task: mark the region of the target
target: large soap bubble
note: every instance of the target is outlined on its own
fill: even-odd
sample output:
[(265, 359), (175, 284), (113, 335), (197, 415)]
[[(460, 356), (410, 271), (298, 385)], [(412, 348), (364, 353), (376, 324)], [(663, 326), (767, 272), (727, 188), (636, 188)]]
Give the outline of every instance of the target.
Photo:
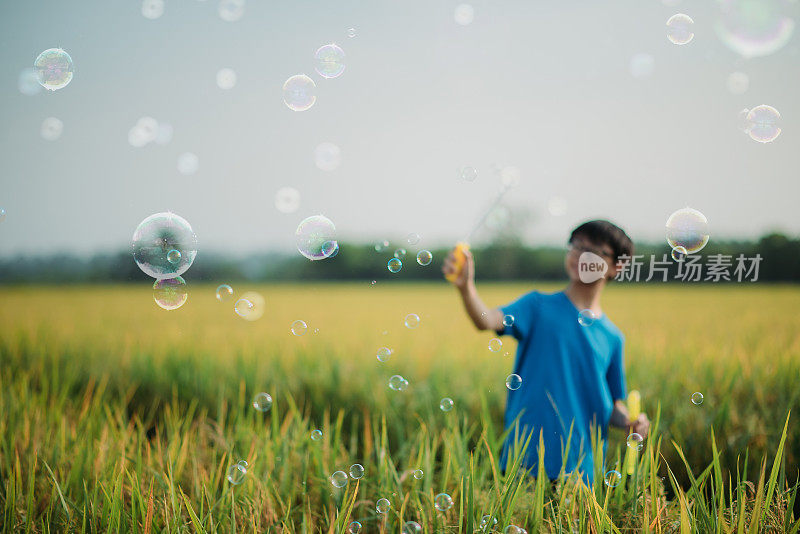
[(709, 242), (709, 233), (708, 220), (700, 211), (687, 207), (678, 210), (671, 214), (666, 223), (666, 227), (667, 233), (666, 238), (669, 245), (674, 249), (682, 246), (689, 255), (700, 251)]
[(795, 24), (791, 18), (785, 15), (789, 8), (788, 4), (790, 0), (719, 0), (720, 15), (714, 26), (717, 36), (728, 48), (746, 58), (758, 57), (773, 54), (782, 48), (790, 41)]
[(283, 87), (283, 95), (285, 104), (294, 111), (304, 111), (312, 107), (316, 100), (316, 85), (312, 79), (303, 74), (299, 74), (293, 76), (286, 80)]
[(297, 226), (296, 233), (297, 247), (299, 252), (305, 257), (311, 260), (320, 260), (330, 257), (336, 247), (331, 245), (336, 243), (336, 232), (334, 223), (330, 220), (322, 215), (315, 215), (305, 219)]
[(45, 88), (49, 90), (54, 91), (62, 88), (69, 84), (73, 77), (73, 61), (67, 52), (59, 48), (52, 48), (42, 52), (36, 59), (34, 63), (34, 67), (37, 73), (38, 82)]
[(318, 74), (325, 78), (335, 78), (341, 75), (344, 71), (346, 66), (344, 62), (345, 58), (345, 53), (337, 44), (329, 44), (321, 47), (316, 51), (315, 56), (316, 64), (315, 69)]
[[(174, 278), (184, 273), (191, 265), (196, 257), (197, 249), (197, 238), (188, 222), (177, 214), (167, 212), (152, 215), (143, 220), (137, 227), (132, 239), (132, 249), (134, 258), (140, 269), (148, 275), (157, 279)], [(178, 251), (179, 259), (173, 262), (176, 255), (173, 251)]]

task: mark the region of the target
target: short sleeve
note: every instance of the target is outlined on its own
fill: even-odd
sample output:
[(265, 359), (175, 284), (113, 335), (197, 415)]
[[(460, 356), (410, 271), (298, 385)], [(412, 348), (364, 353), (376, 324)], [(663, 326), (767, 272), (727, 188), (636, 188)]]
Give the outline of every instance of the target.
[(620, 337), (617, 347), (614, 351), (606, 374), (606, 378), (611, 395), (613, 400), (624, 400), (627, 396), (626, 379), (625, 377), (623, 355), (624, 347), (624, 337)]
[(501, 330), (497, 330), (497, 335), (510, 335), (519, 341), (530, 335), (539, 313), (541, 305), (541, 294), (537, 291), (532, 291), (522, 296), (516, 300), (498, 309), (505, 315), (509, 315), (513, 317), (512, 325), (503, 327)]

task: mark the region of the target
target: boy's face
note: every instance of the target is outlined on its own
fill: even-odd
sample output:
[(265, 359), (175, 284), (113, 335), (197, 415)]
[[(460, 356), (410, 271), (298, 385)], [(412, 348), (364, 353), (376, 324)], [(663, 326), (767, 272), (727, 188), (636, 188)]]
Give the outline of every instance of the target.
[(608, 266), (605, 276), (606, 279), (612, 279), (616, 274), (616, 264), (613, 251), (609, 245), (596, 243), (590, 241), (585, 237), (578, 235), (568, 244), (568, 252), (565, 258), (565, 269), (571, 281), (583, 283), (579, 276), (579, 257), (585, 252), (590, 252), (603, 259)]

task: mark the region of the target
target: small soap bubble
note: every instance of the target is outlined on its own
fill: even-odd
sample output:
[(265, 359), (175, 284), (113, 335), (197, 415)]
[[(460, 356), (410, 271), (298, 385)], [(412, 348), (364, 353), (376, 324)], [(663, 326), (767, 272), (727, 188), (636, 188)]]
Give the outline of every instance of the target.
[(417, 263), (422, 266), (426, 266), (430, 264), (433, 258), (431, 252), (427, 250), (421, 250), (417, 255)]
[(172, 264), (177, 264), (179, 261), (180, 263), (181, 255), (180, 251), (176, 249), (171, 249), (167, 254), (167, 260)]
[(219, 17), (223, 20), (229, 22), (234, 22), (240, 20), (244, 14), (245, 4), (245, 0), (220, 0), (218, 11)]
[(337, 240), (330, 240), (323, 243), (321, 250), (323, 254), (326, 259), (330, 259), (338, 255), (339, 251), (339, 246)]
[(376, 356), (379, 362), (386, 362), (390, 357), (392, 353), (391, 349), (387, 347), (382, 347), (378, 349)]
[(295, 320), (291, 325), (290, 329), (292, 334), (296, 336), (300, 336), (304, 335), (307, 331), (307, 324), (302, 320)]
[(247, 469), (249, 466), (248, 462), (245, 460), (239, 460), (237, 463), (237, 465), (239, 465)]
[(319, 333), (319, 329), (317, 328), (315, 328), (312, 333), (314, 334), (318, 334)]
[(227, 284), (223, 284), (218, 286), (216, 290), (216, 299), (221, 302), (224, 302), (232, 298), (233, 294), (233, 290), (231, 286)]
[(464, 3), (458, 5), (455, 9), (454, 14), (454, 19), (457, 24), (464, 26), (466, 26), (472, 23), (474, 19), (474, 9), (472, 5)]
[(666, 24), (667, 28), (667, 37), (673, 44), (680, 45), (688, 44), (694, 38), (693, 27), (694, 22), (690, 16), (683, 14), (675, 14), (668, 19)]
[(679, 245), (671, 249), (671, 256), (674, 261), (680, 262), (684, 260), (687, 254), (687, 251), (685, 247)]
[(243, 318), (247, 318), (252, 311), (253, 311), (255, 307), (253, 303), (249, 300), (245, 298), (239, 298), (234, 304), (234, 310), (236, 314)]
[(396, 391), (402, 391), (408, 388), (408, 381), (403, 377), (399, 375), (393, 375), (389, 381), (389, 388)]
[(349, 38), (355, 38), (357, 35), (356, 29), (354, 28), (349, 28), (347, 33)]
[(524, 534), (526, 531), (522, 528), (518, 526), (511, 524), (504, 529), (503, 533), (506, 534)]
[(298, 251), (305, 257), (311, 260), (319, 260), (327, 258), (333, 251), (329, 243), (335, 241), (336, 231), (334, 223), (329, 219), (322, 215), (316, 215), (304, 219), (298, 226), (295, 233), (297, 246)]
[(330, 480), (333, 486), (338, 488), (342, 488), (347, 484), (348, 480), (347, 474), (342, 471), (336, 471), (330, 476)]
[(627, 447), (633, 449), (637, 451), (641, 450), (643, 447), (643, 438), (640, 434), (636, 433), (632, 433), (627, 437), (626, 444), (627, 442)]
[(233, 485), (238, 485), (244, 482), (247, 472), (247, 468), (242, 465), (238, 463), (233, 465), (228, 468), (226, 476), (227, 480)]
[(488, 346), (489, 350), (493, 352), (497, 352), (501, 350), (502, 346), (502, 341), (498, 338), (492, 338), (489, 342)]
[(749, 89), (749, 78), (747, 74), (738, 71), (730, 74), (727, 79), (727, 87), (730, 93), (736, 95), (744, 94)]
[(156, 280), (153, 286), (153, 297), (158, 306), (166, 310), (174, 310), (179, 308), (188, 300), (188, 293), (186, 288), (186, 284), (183, 278), (179, 276)]
[(694, 392), (691, 397), (691, 400), (694, 405), (698, 405), (698, 406), (702, 404), (704, 400), (704, 395), (700, 392)]
[(42, 123), (40, 130), (41, 138), (47, 141), (55, 141), (60, 137), (63, 131), (63, 122), (57, 118), (53, 117), (47, 117)]
[(400, 259), (396, 258), (393, 258), (388, 261), (387, 266), (388, 270), (393, 273), (398, 273), (402, 268), (402, 263)]
[(380, 514), (384, 514), (388, 512), (391, 507), (391, 504), (389, 500), (385, 498), (382, 498), (377, 501), (376, 506), (376, 511)]
[(401, 259), (405, 257), (407, 253), (406, 249), (402, 248), (400, 248), (395, 250), (393, 256), (396, 258)]
[(146, 18), (153, 20), (160, 18), (164, 12), (164, 0), (143, 0), (141, 10), (142, 15)]
[(596, 321), (596, 317), (593, 311), (589, 309), (584, 309), (579, 312), (578, 317), (578, 323), (582, 326), (590, 326)]
[(453, 503), (452, 499), (449, 494), (443, 493), (437, 494), (434, 500), (435, 508), (440, 511), (444, 512), (448, 510), (452, 507)]
[(315, 149), (314, 154), (315, 164), (320, 170), (327, 171), (332, 171), (339, 167), (341, 163), (341, 149), (336, 144), (329, 142), (321, 142)]
[(234, 310), (238, 315), (244, 319), (252, 322), (257, 320), (263, 316), (266, 306), (266, 302), (264, 298), (261, 294), (250, 291), (243, 294), (240, 299), (234, 303)]
[(314, 429), (310, 434), (310, 436), (313, 441), (320, 441), (323, 435), (322, 431), (318, 429)]
[(349, 471), (351, 478), (355, 479), (355, 480), (359, 479), (363, 477), (365, 473), (364, 467), (360, 464), (355, 464), (351, 465)]
[(402, 530), (402, 534), (420, 534), (423, 532), (422, 528), (420, 524), (414, 521), (407, 521), (403, 526)]
[(493, 530), (493, 528), (498, 522), (497, 518), (495, 518), (490, 515), (484, 515), (481, 520), (479, 527), (481, 531)]
[(377, 280), (372, 280), (370, 283), (371, 286), (375, 286), (377, 284)]
[(412, 313), (405, 316), (404, 323), (407, 328), (412, 329), (416, 328), (420, 323), (420, 317), (416, 314)]
[(442, 412), (447, 412), (451, 411), (454, 406), (454, 402), (451, 398), (447, 397), (445, 397), (440, 401), (440, 405), (439, 406)]
[(515, 319), (513, 315), (507, 314), (503, 316), (503, 324), (505, 327), (509, 327), (513, 325)]
[(700, 211), (687, 207), (674, 211), (666, 221), (666, 238), (668, 245), (674, 249), (679, 246), (684, 248), (687, 253), (696, 253), (706, 246), (709, 240), (710, 236), (708, 220)]
[(522, 378), (517, 374), (509, 374), (506, 380), (506, 385), (508, 389), (513, 391), (517, 390), (521, 387), (522, 383)]
[(277, 191), (275, 198), (275, 203), (276, 209), (282, 213), (294, 213), (298, 209), (300, 201), (300, 193), (295, 189), (291, 187), (283, 187)]
[(273, 402), (272, 398), (267, 392), (262, 392), (255, 395), (252, 402), (253, 407), (261, 412), (265, 412), (270, 410)]
[(419, 243), (421, 239), (418, 233), (409, 233), (406, 240), (409, 245), (415, 245)]
[(468, 166), (464, 166), (459, 169), (459, 176), (462, 181), (469, 182), (473, 182), (477, 179), (478, 174), (477, 170), (472, 167)]
[(221, 68), (216, 74), (216, 82), (219, 88), (225, 90), (229, 90), (235, 87), (238, 78), (236, 73), (233, 69), (229, 68)]
[(303, 111), (307, 110), (313, 106), (316, 100), (316, 84), (311, 78), (303, 74), (297, 74), (287, 79), (283, 87), (283, 95), (284, 101), (287, 107), (294, 111)]
[(422, 480), (424, 477), (424, 473), (422, 469), (418, 469), (414, 471), (413, 476), (416, 480)]
[(354, 521), (349, 524), (348, 529), (348, 534), (359, 534), (361, 531), (362, 527), (361, 523), (357, 521)]
[(321, 76), (329, 79), (338, 77), (345, 71), (345, 53), (337, 44), (328, 44), (321, 47), (316, 51), (315, 56), (316, 65), (315, 70)]
[(180, 173), (187, 176), (195, 174), (198, 170), (199, 166), (199, 159), (196, 154), (189, 152), (185, 152), (178, 157), (177, 164), (177, 168)]
[(621, 473), (615, 470), (610, 470), (605, 473), (604, 479), (605, 485), (609, 487), (616, 487), (621, 481), (622, 477)]
[(766, 105), (759, 105), (749, 110), (746, 117), (747, 127), (747, 132), (753, 140), (763, 143), (768, 143), (773, 141), (780, 135), (781, 131), (779, 125), (781, 117), (779, 112), (773, 107)]
[(34, 66), (39, 84), (46, 89), (53, 91), (63, 88), (70, 83), (73, 77), (73, 61), (67, 52), (59, 48), (52, 48), (44, 51), (35, 59)]
[(380, 241), (375, 244), (374, 248), (376, 252), (382, 252), (388, 248), (390, 244), (388, 240), (382, 240), (384, 241)]

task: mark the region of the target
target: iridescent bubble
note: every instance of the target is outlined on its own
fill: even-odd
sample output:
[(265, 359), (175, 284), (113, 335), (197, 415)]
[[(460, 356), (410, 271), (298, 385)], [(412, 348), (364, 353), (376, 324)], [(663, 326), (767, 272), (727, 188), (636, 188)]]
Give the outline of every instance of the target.
[(295, 320), (291, 325), (290, 329), (292, 334), (296, 336), (301, 336), (306, 333), (308, 328), (306, 322), (302, 320)]
[(469, 4), (464, 3), (457, 6), (454, 12), (454, 18), (455, 22), (462, 26), (466, 26), (472, 23), (474, 19), (474, 8)]
[(426, 266), (430, 264), (433, 258), (431, 252), (427, 250), (421, 250), (417, 255), (417, 263), (422, 266)]
[(180, 251), (176, 249), (171, 249), (167, 254), (167, 260), (171, 263), (176, 265), (179, 261), (180, 263), (181, 255)]
[(651, 76), (655, 70), (655, 60), (652, 55), (645, 53), (636, 53), (631, 59), (629, 65), (629, 73), (635, 78), (639, 79)]
[(387, 347), (382, 347), (378, 349), (376, 356), (379, 362), (386, 362), (390, 357), (392, 353), (391, 349)]
[(356, 29), (354, 28), (349, 28), (347, 34), (348, 32), (348, 37), (353, 38), (355, 38), (357, 35)]
[(41, 92), (42, 87), (39, 83), (36, 69), (30, 67), (22, 70), (19, 75), (18, 80), (18, 89), (23, 95), (32, 96)]
[[(329, 219), (321, 215), (314, 215), (306, 218), (299, 224), (295, 232), (297, 248), (300, 253), (305, 257), (311, 260), (319, 260), (327, 258), (326, 251), (323, 247), (326, 243), (336, 240), (336, 231), (334, 223)], [(328, 255), (333, 250), (327, 249)]]
[(616, 487), (621, 481), (622, 477), (621, 473), (615, 470), (610, 470), (605, 473), (604, 480), (606, 486), (611, 487)]
[(360, 464), (355, 464), (351, 465), (349, 471), (351, 478), (357, 480), (363, 477), (365, 473), (364, 467)]
[(241, 484), (245, 480), (247, 472), (247, 468), (239, 463), (230, 466), (227, 471), (226, 477), (229, 482), (233, 485), (237, 485)]
[(244, 14), (245, 0), (220, 0), (218, 8), (218, 13), (221, 19), (228, 22), (232, 22), (240, 20)]
[(315, 69), (319, 75), (325, 78), (335, 78), (341, 75), (345, 69), (345, 53), (337, 44), (328, 44), (321, 47), (316, 51), (315, 56), (316, 64)]
[(310, 436), (313, 441), (320, 441), (323, 435), (321, 430), (317, 429), (316, 429), (311, 432)]
[(435, 508), (439, 511), (445, 512), (450, 509), (453, 505), (453, 500), (447, 493), (441, 493), (436, 495), (434, 501)]
[(357, 521), (354, 521), (349, 524), (348, 529), (348, 534), (359, 534), (361, 531), (362, 527), (361, 523)]
[(160, 18), (164, 12), (164, 0), (143, 0), (142, 5), (141, 12), (144, 17), (152, 20)]
[(502, 346), (502, 342), (503, 341), (498, 338), (491, 338), (488, 345), (489, 350), (493, 352), (497, 352), (501, 350)]
[(509, 327), (513, 325), (515, 320), (514, 316), (509, 314), (507, 314), (503, 316), (503, 318), (502, 322), (505, 327)]
[(451, 411), (454, 405), (454, 401), (450, 398), (449, 397), (445, 397), (440, 401), (440, 405), (439, 406), (442, 412), (447, 412)]
[(237, 465), (239, 465), (245, 468), (248, 468), (249, 466), (248, 462), (245, 460), (239, 460), (237, 463)]
[(252, 402), (253, 407), (257, 410), (263, 412), (269, 411), (272, 407), (273, 401), (272, 397), (266, 392), (262, 392), (255, 395)]
[(339, 167), (341, 163), (341, 150), (336, 144), (329, 142), (323, 142), (316, 147), (314, 153), (315, 163), (318, 168), (324, 171), (332, 171)]
[(218, 286), (216, 290), (216, 299), (221, 302), (224, 302), (230, 299), (233, 295), (233, 290), (231, 286), (227, 284), (223, 284)]
[(393, 375), (389, 381), (389, 388), (396, 391), (402, 391), (408, 388), (408, 381), (403, 377), (399, 375)]
[(405, 317), (404, 322), (405, 326), (410, 329), (416, 328), (420, 323), (420, 318), (417, 314), (411, 313)]
[(400, 248), (395, 250), (393, 256), (396, 258), (401, 259), (405, 257), (407, 253), (406, 249), (402, 248)]
[(370, 283), (371, 286), (375, 286), (377, 284), (377, 280), (372, 280)]
[(63, 131), (63, 122), (57, 118), (53, 117), (48, 117), (43, 122), (40, 129), (40, 134), (43, 139), (49, 141), (55, 141), (60, 137)]
[(467, 182), (471, 182), (475, 181), (478, 175), (477, 170), (472, 167), (468, 166), (464, 166), (459, 169), (459, 178), (463, 181)]
[(276, 209), (282, 213), (294, 213), (298, 209), (300, 201), (300, 194), (296, 189), (289, 187), (283, 187), (277, 191), (275, 198), (275, 203)]
[(294, 111), (304, 111), (313, 106), (316, 100), (316, 86), (313, 80), (304, 74), (298, 74), (287, 79), (283, 86), (283, 96), (285, 104)]
[(670, 247), (675, 248), (679, 246), (683, 247), (687, 253), (692, 254), (696, 253), (706, 246), (709, 240), (709, 230), (707, 218), (700, 211), (687, 207), (678, 210), (672, 213), (666, 222), (666, 240)]
[(391, 504), (389, 500), (385, 498), (382, 498), (377, 501), (376, 506), (376, 511), (380, 514), (384, 514), (388, 512), (391, 507)]
[(266, 304), (264, 297), (258, 293), (250, 291), (243, 294), (241, 298), (234, 303), (234, 311), (242, 318), (249, 321), (254, 321), (262, 317), (266, 308), (265, 304)]
[(418, 469), (414, 471), (413, 476), (416, 480), (422, 480), (424, 477), (424, 473), (422, 469)]
[(219, 88), (225, 90), (231, 89), (236, 86), (237, 80), (237, 74), (233, 69), (229, 68), (221, 68), (216, 74), (216, 82)]
[(702, 404), (704, 400), (704, 395), (700, 392), (694, 392), (691, 397), (691, 400), (694, 405), (698, 405), (698, 406)]
[(423, 532), (422, 528), (420, 524), (414, 521), (409, 521), (404, 524), (402, 530), (402, 534), (420, 534)]
[(393, 258), (388, 261), (387, 266), (388, 270), (393, 273), (396, 273), (400, 271), (402, 267), (402, 263), (400, 259), (396, 258)]
[(236, 314), (243, 318), (247, 318), (254, 308), (254, 304), (250, 301), (244, 298), (239, 298), (234, 304), (234, 310)]
[[(182, 274), (192, 265), (197, 253), (197, 238), (188, 222), (178, 215), (168, 212), (163, 212), (149, 216), (140, 223), (133, 234), (132, 243), (132, 250), (134, 259), (141, 270), (150, 276), (157, 279), (174, 277)], [(171, 263), (167, 258), (167, 253), (172, 250), (176, 250), (181, 253), (178, 263)]]
[(592, 310), (588, 309), (584, 309), (579, 311), (578, 318), (578, 323), (582, 326), (590, 326), (596, 321), (596, 316)]
[(780, 134), (782, 129), (779, 126), (781, 117), (779, 112), (773, 107), (766, 105), (759, 105), (749, 110), (748, 114), (746, 118), (747, 124), (747, 132), (753, 140), (763, 143), (773, 142)]
[(490, 515), (484, 515), (481, 520), (479, 527), (480, 531), (492, 530), (498, 522), (497, 518), (495, 518)]
[(413, 233), (409, 233), (406, 240), (409, 245), (415, 245), (419, 243), (421, 238), (420, 238), (419, 234), (415, 233), (411, 232)]
[(720, 8), (720, 15), (714, 26), (717, 36), (728, 48), (746, 58), (760, 57), (772, 54), (784, 47), (791, 39), (795, 25), (793, 19), (786, 14), (792, 10), (791, 1), (783, 0), (721, 0), (717, 3)]
[(339, 250), (339, 246), (337, 241), (333, 240), (334, 241), (326, 241), (323, 245), (321, 250), (325, 258), (329, 259), (334, 257), (338, 254)]
[(687, 250), (682, 246), (677, 246), (671, 249), (671, 256), (673, 260), (679, 262), (684, 260), (687, 254)]
[(749, 77), (745, 73), (737, 71), (730, 74), (727, 79), (727, 87), (730, 93), (737, 95), (743, 94), (749, 89)]
[(341, 488), (345, 486), (348, 482), (348, 478), (346, 473), (342, 471), (337, 471), (332, 474), (330, 478), (331, 482), (334, 487)]
[(643, 447), (643, 438), (640, 434), (636, 433), (631, 433), (627, 438), (626, 443), (628, 448), (633, 449), (637, 451), (641, 450)]
[(504, 534), (524, 534), (526, 531), (522, 528), (518, 526), (511, 524), (504, 529)]
[(177, 168), (180, 173), (184, 175), (192, 175), (196, 173), (199, 167), (199, 159), (196, 154), (189, 152), (185, 152), (178, 157), (177, 164)]
[(506, 378), (506, 383), (507, 389), (514, 391), (519, 389), (522, 384), (522, 379), (519, 375), (515, 374), (511, 374)]
[(185, 303), (188, 298), (188, 294), (185, 281), (180, 275), (175, 277), (156, 280), (153, 286), (153, 296), (156, 303), (162, 308), (166, 310), (174, 310), (179, 308)]
[(667, 20), (667, 37), (673, 44), (680, 45), (688, 44), (694, 38), (693, 27), (693, 20), (688, 15), (682, 14), (675, 14)]
[(37, 57), (34, 63), (34, 68), (37, 74), (37, 79), (40, 85), (49, 90), (54, 91), (62, 88), (69, 84), (73, 77), (73, 62), (69, 54), (62, 49), (58, 48), (52, 48), (44, 51)]

